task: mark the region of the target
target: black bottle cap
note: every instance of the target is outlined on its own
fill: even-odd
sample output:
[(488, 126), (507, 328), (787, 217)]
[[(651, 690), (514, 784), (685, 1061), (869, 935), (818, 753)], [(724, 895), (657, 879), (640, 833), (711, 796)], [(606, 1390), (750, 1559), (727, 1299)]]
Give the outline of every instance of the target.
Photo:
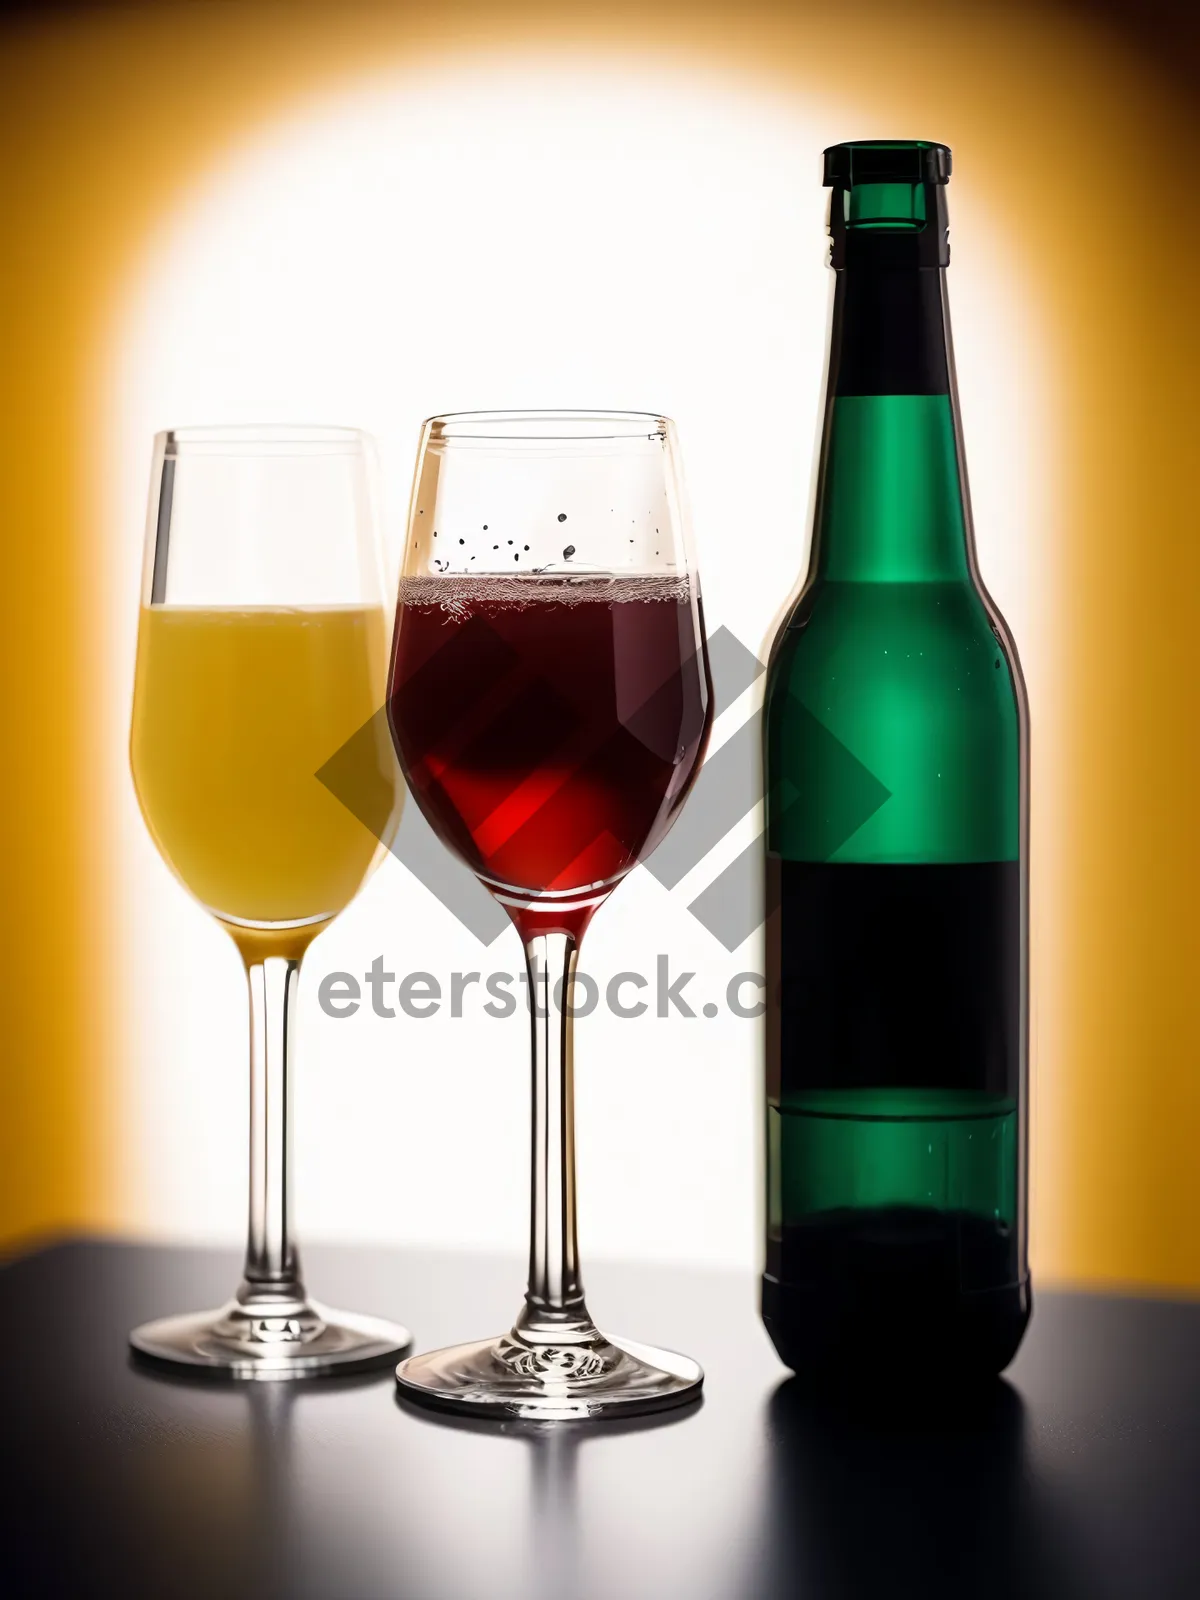
[(830, 261), (836, 271), (848, 266), (870, 269), (943, 268), (949, 263), (946, 187), (952, 166), (949, 147), (925, 141), (855, 141), (832, 146), (824, 151), (824, 185), (832, 190), (829, 207)]
[(869, 140), (847, 142), (829, 147), (824, 151), (824, 186), (847, 189), (864, 184), (947, 184), (952, 168), (951, 150), (945, 145), (923, 141), (893, 141)]

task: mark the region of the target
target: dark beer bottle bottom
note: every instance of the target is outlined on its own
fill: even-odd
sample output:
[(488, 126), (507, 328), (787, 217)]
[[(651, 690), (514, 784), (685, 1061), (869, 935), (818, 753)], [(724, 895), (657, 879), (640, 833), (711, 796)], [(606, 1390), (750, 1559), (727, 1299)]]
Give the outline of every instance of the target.
[(763, 1274), (762, 1319), (783, 1362), (799, 1375), (857, 1385), (901, 1379), (935, 1383), (983, 1380), (1001, 1372), (1014, 1357), (1032, 1312), (1030, 1280), (1012, 1281), (1004, 1268), (1013, 1259), (1009, 1230), (980, 1216), (916, 1206), (872, 1208), (846, 1208), (820, 1213), (784, 1229), (778, 1254), (782, 1275)]

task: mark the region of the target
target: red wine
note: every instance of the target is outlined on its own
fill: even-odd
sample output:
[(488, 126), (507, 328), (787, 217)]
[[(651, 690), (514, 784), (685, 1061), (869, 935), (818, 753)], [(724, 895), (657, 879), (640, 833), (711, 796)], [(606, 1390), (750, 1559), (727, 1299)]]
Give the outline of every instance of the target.
[(711, 717), (711, 695), (698, 602), (685, 579), (672, 576), (522, 576), (416, 577), (402, 582), (389, 690), (389, 721), (411, 791), (436, 832), (503, 901), (590, 902), (586, 914), (664, 836), (701, 760)]

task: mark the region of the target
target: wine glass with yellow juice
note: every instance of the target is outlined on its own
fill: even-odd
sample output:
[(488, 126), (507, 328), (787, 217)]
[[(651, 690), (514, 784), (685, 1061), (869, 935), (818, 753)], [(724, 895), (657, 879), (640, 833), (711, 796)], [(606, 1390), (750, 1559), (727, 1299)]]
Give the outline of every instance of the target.
[[(356, 896), (398, 822), (402, 790), (387, 730), (382, 716), (390, 628), (384, 604), (371, 441), (353, 429), (206, 428), (170, 431), (156, 438), (133, 707), (131, 764), (143, 815), (160, 853), (182, 883), (231, 935), (246, 965), (250, 1001), (250, 1197), (246, 1263), (237, 1295), (219, 1310), (166, 1318), (135, 1330), (130, 1341), (142, 1356), (237, 1377), (298, 1377), (384, 1366), (409, 1345), (407, 1331), (376, 1319), (330, 1311), (307, 1296), (291, 1231), (289, 1079), (300, 963), (309, 943)], [(369, 830), (318, 778), (319, 769), (355, 734), (356, 773)]]
[(301, 607), (146, 606), (141, 617), (132, 751), (136, 783), (147, 823), (163, 856), (197, 899), (230, 927), (309, 928), (327, 921), (354, 897), (373, 863), (377, 840), (313, 774), (382, 705), (386, 637), (384, 613), (377, 607), (346, 605)]

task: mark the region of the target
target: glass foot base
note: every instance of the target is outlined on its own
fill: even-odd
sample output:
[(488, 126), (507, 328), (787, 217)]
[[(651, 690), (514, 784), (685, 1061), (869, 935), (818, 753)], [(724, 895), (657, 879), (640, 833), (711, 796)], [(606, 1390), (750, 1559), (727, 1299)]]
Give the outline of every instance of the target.
[(311, 1300), (253, 1308), (234, 1301), (219, 1310), (173, 1316), (140, 1326), (130, 1334), (130, 1345), (139, 1356), (155, 1363), (234, 1380), (274, 1380), (348, 1374), (386, 1367), (411, 1347), (412, 1338), (405, 1328), (382, 1320), (330, 1310)]
[(515, 1333), (410, 1357), (395, 1369), (400, 1395), (429, 1407), (473, 1416), (551, 1421), (639, 1415), (683, 1405), (699, 1397), (704, 1376), (699, 1364), (680, 1354), (624, 1340), (611, 1339), (593, 1330), (590, 1336), (560, 1344), (530, 1343)]

